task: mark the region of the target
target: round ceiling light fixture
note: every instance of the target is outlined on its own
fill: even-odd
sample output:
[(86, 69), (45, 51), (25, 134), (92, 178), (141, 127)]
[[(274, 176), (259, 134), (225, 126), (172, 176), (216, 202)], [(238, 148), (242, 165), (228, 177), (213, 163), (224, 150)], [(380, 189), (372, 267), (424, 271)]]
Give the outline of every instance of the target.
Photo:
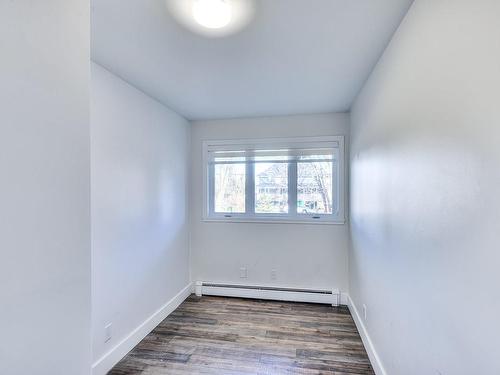
[(227, 26), (231, 20), (231, 4), (226, 0), (194, 0), (192, 8), (193, 16), (196, 22), (205, 27), (212, 29), (218, 29)]
[(224, 37), (235, 33), (241, 30), (251, 22), (255, 13), (255, 0), (165, 0), (167, 8), (171, 16), (182, 26), (195, 33), (208, 37)]

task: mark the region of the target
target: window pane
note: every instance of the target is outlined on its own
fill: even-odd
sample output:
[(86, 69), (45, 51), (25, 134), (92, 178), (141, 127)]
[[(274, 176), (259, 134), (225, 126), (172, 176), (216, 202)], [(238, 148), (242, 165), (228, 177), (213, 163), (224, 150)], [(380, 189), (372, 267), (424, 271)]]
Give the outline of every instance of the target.
[(332, 214), (332, 182), (333, 162), (299, 162), (297, 166), (297, 210), (298, 214)]
[(288, 213), (288, 163), (255, 163), (255, 213)]
[(214, 200), (214, 206), (215, 212), (222, 213), (245, 213), (245, 164), (216, 164), (214, 167), (215, 171), (214, 182), (214, 191), (215, 195)]

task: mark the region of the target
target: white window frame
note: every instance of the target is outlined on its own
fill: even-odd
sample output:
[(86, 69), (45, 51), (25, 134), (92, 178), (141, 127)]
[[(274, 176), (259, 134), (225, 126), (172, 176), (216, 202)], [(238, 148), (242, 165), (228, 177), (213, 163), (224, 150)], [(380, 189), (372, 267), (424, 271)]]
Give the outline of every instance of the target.
[[(345, 224), (345, 159), (344, 136), (322, 136), (317, 137), (272, 138), (256, 139), (206, 140), (202, 142), (203, 164), (203, 211), (202, 215), (203, 221), (212, 222), (246, 222), (269, 223), (293, 223), (316, 224)], [(210, 208), (214, 206), (214, 195), (210, 192), (213, 185), (214, 173), (209, 173), (209, 168), (213, 168), (213, 164), (209, 164), (209, 150), (233, 146), (250, 147), (260, 148), (286, 145), (291, 148), (304, 147), (320, 148), (326, 144), (336, 143), (338, 151), (338, 163), (332, 174), (334, 195), (332, 198), (335, 203), (332, 214), (299, 214), (293, 211), (286, 214), (259, 214), (247, 212), (243, 213), (216, 213)], [(254, 163), (245, 163), (247, 169), (246, 174), (246, 208), (254, 206), (255, 192), (254, 194), (255, 184), (254, 178), (247, 178), (253, 175)], [(289, 168), (289, 181), (296, 180), (297, 168)], [(289, 194), (295, 194), (295, 206), (296, 204), (296, 192), (291, 190), (296, 188), (296, 183), (288, 186)], [(295, 207), (291, 204), (289, 208)]]

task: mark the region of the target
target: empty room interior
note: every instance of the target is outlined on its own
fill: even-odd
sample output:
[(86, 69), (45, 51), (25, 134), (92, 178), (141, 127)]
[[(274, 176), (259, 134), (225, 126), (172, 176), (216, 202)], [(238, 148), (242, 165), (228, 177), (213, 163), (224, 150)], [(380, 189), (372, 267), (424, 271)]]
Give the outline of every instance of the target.
[(500, 375), (500, 0), (0, 0), (0, 375), (251, 375), (377, 374), (382, 375)]

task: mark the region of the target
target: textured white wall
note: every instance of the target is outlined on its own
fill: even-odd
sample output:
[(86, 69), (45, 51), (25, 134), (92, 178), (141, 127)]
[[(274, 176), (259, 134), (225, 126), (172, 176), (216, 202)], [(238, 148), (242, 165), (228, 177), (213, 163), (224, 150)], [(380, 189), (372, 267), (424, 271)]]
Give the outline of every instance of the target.
[(350, 258), (350, 294), (358, 308), (367, 304), (366, 327), (389, 375), (446, 374), (500, 374), (500, 367), (497, 346), (500, 333), (499, 244), (500, 222), (500, 111), (500, 2), (496, 0), (416, 0), (407, 16), (355, 104), (352, 113), (351, 146), (351, 209), (352, 251)]
[[(196, 280), (263, 285), (273, 285), (291, 287), (336, 288), (347, 291), (348, 226), (344, 225), (244, 223), (202, 222), (202, 199), (203, 195), (202, 172), (202, 141), (209, 139), (228, 139), (336, 135), (345, 135), (348, 145), (348, 137), (349, 114), (324, 114), (320, 115), (203, 121), (192, 122), (192, 159), (191, 214), (191, 233), (192, 279)], [(247, 267), (248, 277), (241, 280), (239, 272), (240, 267)], [(271, 280), (271, 269), (277, 270), (277, 280)]]
[[(178, 115), (97, 65), (92, 63), (91, 110), (91, 146), (92, 240), (92, 276), (93, 360), (97, 360), (123, 339), (173, 297), (189, 283), (189, 242), (187, 202), (189, 128), (189, 123)], [(112, 339), (104, 344), (104, 325), (112, 323)]]
[(89, 3), (84, 1), (68, 0), (28, 1), (0, 1), (0, 83), (0, 255), (0, 375), (77, 375), (90, 374), (90, 253), (89, 170)]

